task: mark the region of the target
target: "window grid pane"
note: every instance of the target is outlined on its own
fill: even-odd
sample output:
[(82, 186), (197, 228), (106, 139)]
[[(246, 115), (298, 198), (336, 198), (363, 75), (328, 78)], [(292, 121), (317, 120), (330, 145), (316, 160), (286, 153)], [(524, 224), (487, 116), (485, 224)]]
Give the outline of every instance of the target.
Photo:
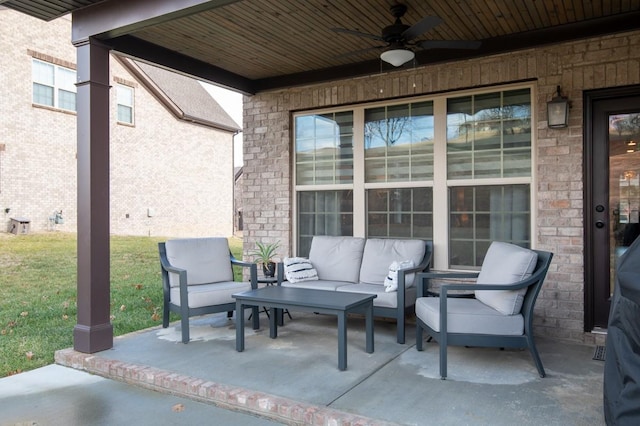
[(418, 238), (431, 239), (433, 235), (433, 203), (432, 188), (398, 188), (394, 189), (375, 189), (367, 190), (367, 236), (381, 238)]
[(33, 78), (33, 82), (43, 84), (41, 85), (54, 86), (54, 66), (51, 64), (36, 60), (33, 60), (32, 67)]
[(33, 102), (37, 104), (45, 105), (50, 106), (54, 106), (54, 91), (53, 87), (43, 85), (37, 83), (33, 83)]
[(450, 213), (449, 230), (450, 268), (471, 268), (481, 266), (487, 248), (492, 241), (503, 241), (529, 248), (531, 243), (530, 230), (530, 185), (497, 185), (495, 186), (453, 187), (449, 188), (449, 197)]
[(433, 101), (365, 109), (365, 182), (406, 182), (429, 179), (433, 179), (433, 154), (434, 132)]
[(353, 111), (335, 113), (297, 117), (295, 121), (296, 179), (297, 185), (336, 184), (346, 184), (353, 183)]
[(298, 193), (298, 251), (300, 255), (307, 257), (313, 235), (353, 236), (353, 191), (304, 191)]
[(517, 177), (531, 177), (531, 124), (530, 89), (520, 89), (509, 91), (447, 99), (447, 162), (449, 179), (457, 179)]
[(56, 67), (56, 84), (59, 88), (68, 92), (76, 93), (76, 85), (75, 87), (76, 79), (76, 72), (72, 70), (60, 67)]
[(76, 93), (67, 91), (60, 89), (58, 92), (58, 108), (64, 109), (72, 111), (76, 111)]
[(117, 119), (119, 122), (126, 123), (133, 123), (133, 119), (132, 108), (127, 106), (122, 105), (118, 105), (117, 108)]

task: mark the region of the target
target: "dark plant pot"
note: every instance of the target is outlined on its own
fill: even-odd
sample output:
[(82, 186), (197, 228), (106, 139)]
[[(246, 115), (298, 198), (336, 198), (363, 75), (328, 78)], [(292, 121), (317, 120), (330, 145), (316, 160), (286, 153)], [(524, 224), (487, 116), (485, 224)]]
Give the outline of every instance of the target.
[(276, 264), (273, 262), (268, 262), (267, 264), (263, 264), (262, 266), (263, 268), (263, 272), (265, 277), (274, 277), (276, 270)]

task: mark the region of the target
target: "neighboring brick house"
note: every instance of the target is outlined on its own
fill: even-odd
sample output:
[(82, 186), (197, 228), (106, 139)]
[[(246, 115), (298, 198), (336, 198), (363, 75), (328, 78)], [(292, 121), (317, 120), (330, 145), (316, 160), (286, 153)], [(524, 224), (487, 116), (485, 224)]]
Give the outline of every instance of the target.
[[(110, 196), (111, 234), (173, 236), (232, 235), (234, 230), (234, 200), (233, 135), (242, 130), (210, 95), (197, 80), (142, 63), (111, 55), (111, 97)], [(0, 109), (0, 216), (3, 231), (9, 228), (11, 218), (28, 218), (33, 233), (53, 229), (72, 232), (76, 231), (77, 173), (76, 151), (75, 76), (76, 48), (70, 43), (71, 19), (67, 16), (47, 23), (0, 6), (0, 50), (2, 58)], [(63, 221), (56, 220), (56, 212), (62, 212)]]

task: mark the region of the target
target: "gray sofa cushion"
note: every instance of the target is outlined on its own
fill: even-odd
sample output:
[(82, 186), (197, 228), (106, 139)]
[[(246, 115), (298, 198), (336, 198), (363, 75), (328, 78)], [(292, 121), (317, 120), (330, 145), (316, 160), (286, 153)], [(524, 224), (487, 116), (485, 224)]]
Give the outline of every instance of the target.
[(335, 291), (340, 287), (345, 286), (351, 283), (343, 281), (323, 280), (312, 280), (308, 281), (305, 281), (293, 283), (286, 281), (282, 282), (281, 287), (290, 287), (311, 289)]
[[(492, 242), (486, 254), (476, 282), (480, 284), (511, 284), (521, 281), (530, 277), (537, 263), (537, 252), (511, 244), (502, 242)], [(520, 312), (527, 287), (519, 290), (476, 290), (475, 297), (482, 302), (505, 315), (513, 315)]]
[[(348, 292), (370, 294), (376, 294), (377, 296), (373, 301), (375, 307), (396, 308), (397, 306), (397, 292), (386, 292), (384, 286), (373, 284), (358, 283), (360, 284), (350, 284), (339, 287), (335, 290), (342, 292)], [(405, 307), (411, 306), (415, 303), (417, 291), (415, 287), (407, 288), (405, 292)]]
[[(424, 258), (425, 250), (425, 242), (421, 240), (383, 239), (368, 239), (365, 244), (360, 271), (360, 282), (382, 286), (384, 292), (384, 283), (389, 271), (389, 267), (393, 261), (401, 262), (407, 260), (412, 260), (414, 265), (419, 265)], [(411, 274), (406, 277), (405, 287), (409, 287), (413, 286), (415, 274)]]
[(309, 259), (316, 270), (320, 280), (339, 281), (345, 281), (354, 283), (358, 282), (363, 250), (365, 243), (365, 239), (356, 237), (314, 236), (312, 241), (309, 255)]
[[(524, 331), (524, 319), (521, 314), (513, 315), (504, 315), (476, 299), (456, 298), (447, 298), (447, 333), (454, 333), (504, 335), (522, 335)], [(440, 299), (436, 297), (423, 297), (417, 299), (415, 308), (417, 317), (436, 331), (440, 333)]]
[[(194, 285), (219, 282), (233, 281), (233, 272), (231, 266), (228, 242), (226, 238), (217, 237), (209, 238), (193, 238), (168, 240), (165, 244), (168, 262), (173, 266), (187, 270), (187, 285)], [(179, 279), (176, 273), (168, 273), (171, 287), (179, 286)]]

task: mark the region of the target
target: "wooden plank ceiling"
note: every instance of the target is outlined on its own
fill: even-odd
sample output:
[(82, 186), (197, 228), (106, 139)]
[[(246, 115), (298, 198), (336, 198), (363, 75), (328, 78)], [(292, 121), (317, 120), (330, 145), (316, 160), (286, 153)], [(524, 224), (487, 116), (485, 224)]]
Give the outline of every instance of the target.
[(59, 0), (55, 1), (39, 0), (0, 0), (0, 5), (8, 7), (37, 18), (48, 21), (79, 9), (104, 1), (105, 0)]
[[(115, 50), (178, 69), (185, 59), (214, 67), (228, 86), (234, 86), (234, 78), (249, 92), (379, 72), (382, 66), (385, 71), (391, 71), (391, 66), (380, 62), (379, 55), (384, 49), (368, 49), (385, 44), (370, 38), (335, 32), (332, 28), (341, 28), (376, 35), (395, 20), (390, 11), (396, 0), (242, 0), (184, 17), (132, 30), (129, 34), (110, 40)], [(415, 47), (417, 65), (479, 56), (573, 39), (628, 30), (640, 27), (640, 0), (401, 0), (408, 8), (402, 19), (403, 24), (412, 25), (426, 16), (437, 16), (444, 21), (414, 40), (478, 40), (483, 44), (476, 50), (438, 49), (425, 50)], [(16, 4), (39, 3), (77, 4), (84, 6), (92, 1), (51, 2), (42, 0), (11, 0), (3, 4), (9, 8)], [(195, 66), (189, 65), (194, 75), (215, 80), (215, 73), (199, 72)], [(151, 46), (161, 50), (145, 57)], [(362, 53), (349, 53), (369, 48)]]

